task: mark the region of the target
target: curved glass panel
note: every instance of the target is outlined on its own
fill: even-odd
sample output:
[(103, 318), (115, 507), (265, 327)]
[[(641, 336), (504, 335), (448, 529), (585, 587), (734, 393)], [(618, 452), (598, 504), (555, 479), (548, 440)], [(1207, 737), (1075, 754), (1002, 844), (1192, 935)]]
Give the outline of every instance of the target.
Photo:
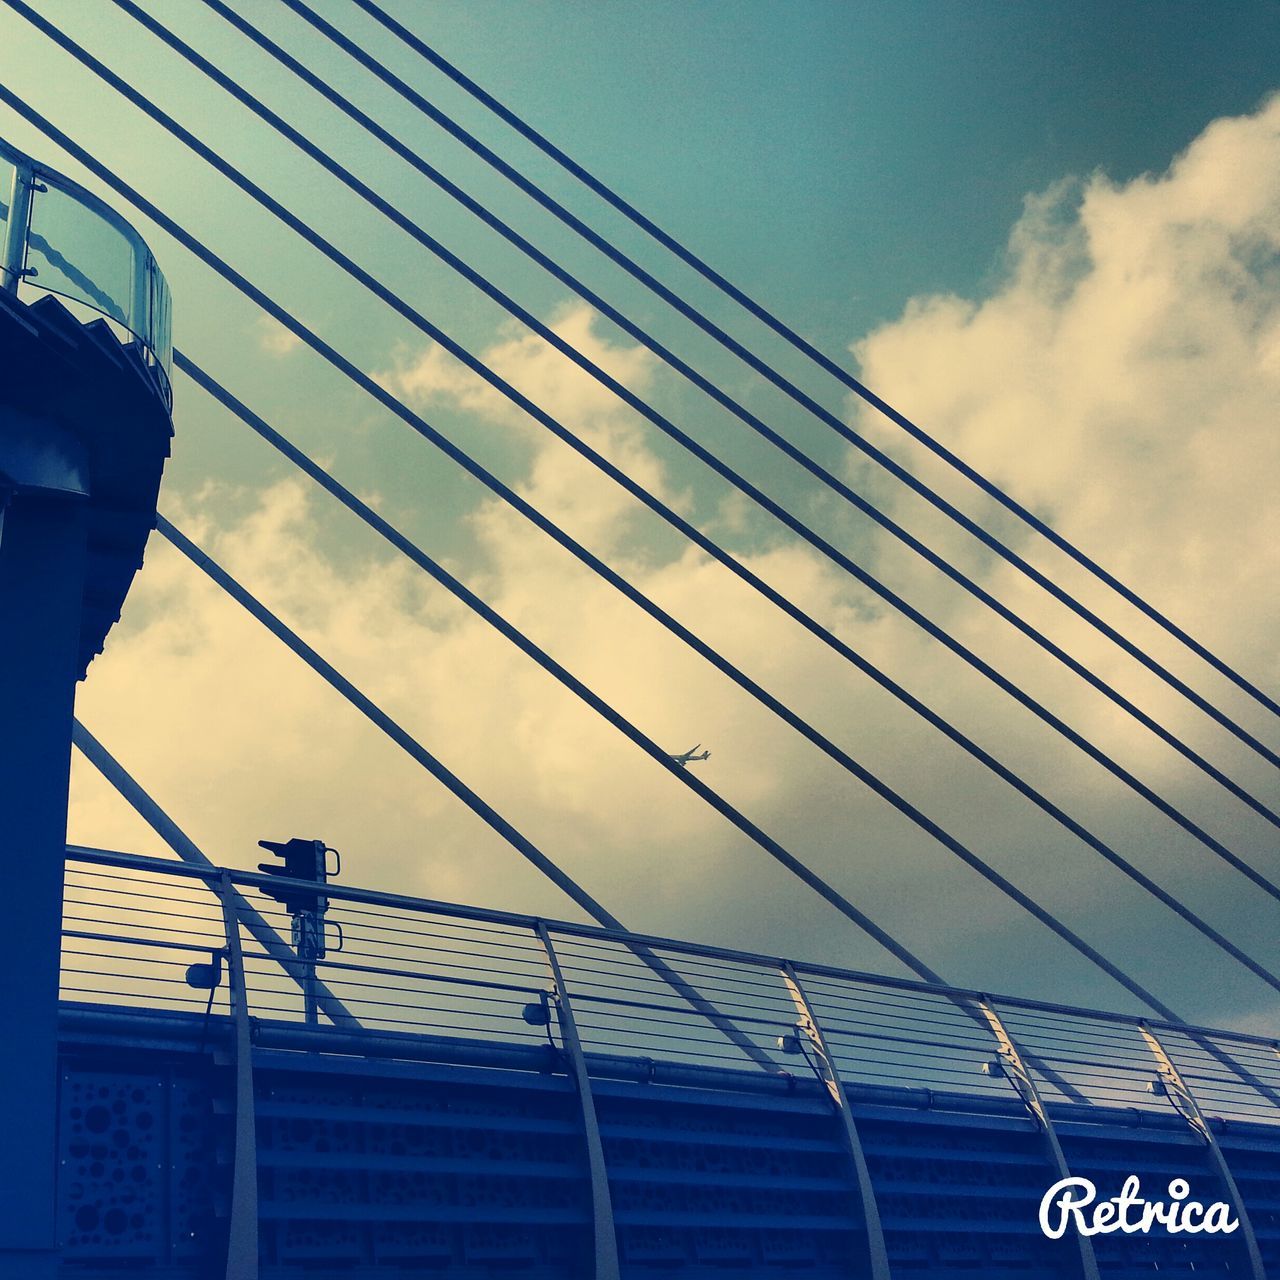
[(167, 401), (171, 401), (171, 305), (168, 286), (144, 240), (111, 206), (70, 180), (50, 170), (0, 141), (0, 247), (0, 287), (15, 291), (30, 288), (58, 294), (106, 316), (139, 341), (146, 362), (155, 374)]
[(146, 295), (140, 300), (134, 298), (134, 282), (146, 265), (136, 262), (135, 246), (115, 227), (105, 223), (83, 204), (51, 186), (46, 191), (33, 193), (27, 242), (26, 279), (37, 286), (84, 302), (140, 336), (147, 332)]

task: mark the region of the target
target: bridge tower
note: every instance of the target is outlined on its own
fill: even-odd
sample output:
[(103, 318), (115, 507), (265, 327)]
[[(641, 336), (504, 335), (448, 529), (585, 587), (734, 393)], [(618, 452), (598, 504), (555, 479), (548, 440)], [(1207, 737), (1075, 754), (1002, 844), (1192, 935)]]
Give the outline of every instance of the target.
[(172, 437), (168, 289), (149, 249), (135, 230), (100, 199), (0, 141), (0, 866), (6, 889), (0, 932), (0, 1002), (9, 1049), (0, 1060), (0, 1280), (47, 1280), (57, 1272), (56, 1180), (57, 1030), (62, 890), (74, 690), (117, 619), (154, 523), (159, 482)]

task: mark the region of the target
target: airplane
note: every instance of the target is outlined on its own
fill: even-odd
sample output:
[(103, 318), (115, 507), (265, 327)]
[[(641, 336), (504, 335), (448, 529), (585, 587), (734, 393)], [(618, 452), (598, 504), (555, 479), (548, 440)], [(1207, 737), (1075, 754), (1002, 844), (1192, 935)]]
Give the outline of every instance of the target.
[(701, 754), (696, 754), (702, 744), (698, 743), (693, 747), (682, 753), (672, 755), (671, 758), (682, 767), (692, 763), (700, 762), (709, 759), (711, 752), (707, 750), (702, 751)]

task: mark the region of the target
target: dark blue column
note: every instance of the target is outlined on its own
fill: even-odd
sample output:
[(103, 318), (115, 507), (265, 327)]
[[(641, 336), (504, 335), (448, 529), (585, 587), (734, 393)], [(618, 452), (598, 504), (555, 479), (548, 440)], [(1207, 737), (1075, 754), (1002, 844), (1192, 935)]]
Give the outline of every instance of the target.
[(86, 502), (80, 497), (18, 494), (9, 501), (0, 531), (0, 876), (0, 1015), (4, 1032), (0, 1053), (0, 1280), (51, 1280), (57, 1269), (56, 1179), (57, 1017), (62, 890), (72, 723), (85, 558)]

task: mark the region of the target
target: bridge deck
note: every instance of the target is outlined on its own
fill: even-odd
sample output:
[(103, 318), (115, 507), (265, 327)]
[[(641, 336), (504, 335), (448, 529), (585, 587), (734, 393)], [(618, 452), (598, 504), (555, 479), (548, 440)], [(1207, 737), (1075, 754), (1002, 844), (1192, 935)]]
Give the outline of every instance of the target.
[[(1153, 1200), (1182, 1176), (1200, 1201), (1226, 1197), (1209, 1143), (1177, 1106), (1137, 1019), (960, 992), (566, 924), (547, 927), (564, 986), (558, 990), (533, 920), (333, 887), (332, 915), (346, 935), (317, 971), (336, 1018), (306, 1019), (300, 987), (247, 927), (240, 930), (247, 1004), (238, 1008), (231, 964), (211, 998), (184, 983), (186, 965), (228, 959), (216, 874), (109, 854), (68, 859), (61, 1064), (61, 1215), (67, 1276), (206, 1276), (224, 1255), (235, 1224), (236, 1147), (248, 1141), (257, 1178), (254, 1214), (263, 1276), (593, 1276), (599, 1202), (588, 1134), (598, 1128), (619, 1276), (843, 1276), (865, 1274), (869, 1230), (849, 1133), (865, 1161), (893, 1276), (1080, 1276), (1076, 1242), (1046, 1240), (1036, 1222), (1040, 1197), (1058, 1177), (1044, 1134), (1051, 1127), (1071, 1171), (1110, 1195), (1133, 1173)], [(1232, 1174), (1265, 1261), (1280, 1275), (1280, 1056), (1260, 1037), (1145, 1024), (1181, 1071)], [(1107, 1277), (1246, 1274), (1241, 1237), (1160, 1234), (1095, 1237), (1098, 1267)], [(1020, 1052), (1045, 1121), (1017, 1088), (1016, 1063), (974, 1011), (990, 1007)], [(578, 1092), (565, 1012), (574, 1013), (590, 1104)], [(237, 1050), (238, 1011), (250, 1015), (247, 1055)], [(248, 897), (261, 877), (234, 876)]]

